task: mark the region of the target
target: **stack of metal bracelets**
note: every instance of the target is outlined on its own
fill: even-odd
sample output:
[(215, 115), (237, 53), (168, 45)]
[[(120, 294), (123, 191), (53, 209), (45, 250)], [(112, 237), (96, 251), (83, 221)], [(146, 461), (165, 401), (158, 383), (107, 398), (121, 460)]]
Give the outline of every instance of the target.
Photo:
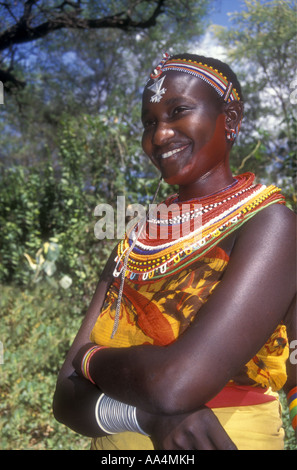
[(289, 413), (292, 426), (295, 432), (297, 424), (297, 387), (296, 385), (287, 395), (287, 400), (289, 408)]
[[(136, 412), (136, 407), (118, 401), (102, 393), (98, 398), (95, 409), (95, 417), (98, 425), (106, 434), (114, 434), (127, 431), (139, 433), (148, 436), (141, 428), (138, 422)], [(94, 345), (85, 352), (81, 362), (81, 372), (84, 377), (94, 384), (95, 383), (90, 374), (89, 367), (90, 361), (94, 354), (107, 347)]]

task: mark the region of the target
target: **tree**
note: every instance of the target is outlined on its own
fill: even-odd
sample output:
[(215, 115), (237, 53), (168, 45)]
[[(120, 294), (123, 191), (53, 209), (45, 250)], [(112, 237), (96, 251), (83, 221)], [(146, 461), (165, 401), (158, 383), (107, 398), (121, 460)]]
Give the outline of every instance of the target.
[[(13, 46), (15, 53), (14, 70), (27, 85), (6, 97), (4, 106), (0, 108), (0, 131), (3, 135), (0, 153), (0, 202), (0, 224), (6, 227), (0, 234), (0, 279), (4, 282), (27, 283), (31, 273), (27, 260), (33, 260), (30, 266), (35, 266), (34, 279), (40, 279), (40, 274), (54, 273), (58, 281), (64, 274), (73, 280), (72, 290), (88, 281), (84, 288), (89, 289), (90, 280), (98, 275), (99, 266), (106, 259), (110, 244), (96, 239), (94, 235), (94, 208), (101, 202), (115, 203), (117, 195), (126, 195), (127, 204), (136, 201), (146, 204), (155, 190), (157, 178), (141, 151), (141, 134), (140, 111), (142, 90), (151, 69), (164, 51), (180, 50), (191, 37), (201, 35), (208, 4), (207, 0), (185, 2), (176, 0), (163, 1), (163, 13), (159, 15), (155, 26), (145, 29), (123, 30), (119, 28), (80, 29), (62, 28), (38, 40)], [(144, 8), (157, 3), (143, 1), (88, 2), (84, 15), (95, 14), (99, 7), (102, 14), (112, 10), (120, 11), (119, 5), (134, 5), (133, 16), (137, 21), (149, 13)], [(47, 259), (44, 248), (53, 242), (59, 246), (57, 259)], [(11, 16), (6, 7), (6, 16)], [(47, 1), (48, 7), (54, 4)]]
[(241, 79), (244, 89), (246, 118), (243, 123), (241, 144), (233, 155), (233, 163), (238, 167), (246, 169), (257, 169), (257, 173), (268, 181), (273, 181), (283, 187), (291, 206), (295, 207), (297, 201), (295, 180), (296, 174), (296, 117), (292, 100), (292, 87), (296, 72), (296, 54), (297, 50), (296, 21), (297, 16), (296, 3), (286, 0), (261, 1), (257, 0), (246, 0), (243, 11), (232, 15), (233, 28), (217, 30), (217, 35), (227, 49), (230, 60)]
[[(0, 3), (2, 13), (6, 12), (3, 30), (0, 35), (0, 51), (9, 50), (10, 64), (8, 68), (0, 69), (0, 79), (6, 85), (24, 86), (24, 82), (15, 77), (13, 71), (14, 45), (22, 44), (42, 38), (53, 32), (66, 28), (87, 30), (91, 29), (116, 28), (126, 31), (145, 29), (155, 25), (158, 17), (163, 11), (165, 0), (157, 0), (152, 2), (144, 1), (117, 2), (118, 11), (114, 12), (114, 2), (100, 2), (101, 17), (93, 17), (91, 9), (86, 3), (80, 0), (72, 1), (52, 1), (48, 2), (36, 0), (28, 0), (24, 2), (9, 1)], [(144, 2), (146, 16), (142, 14), (143, 10), (142, 6)]]
[[(46, 1), (42, 0), (27, 0), (25, 1), (10, 1), (0, 2), (0, 12), (2, 19), (0, 38), (0, 52), (7, 52), (1, 57), (0, 79), (8, 90), (12, 87), (24, 87), (26, 82), (18, 77), (15, 67), (15, 63), (18, 58), (16, 51), (16, 45), (29, 43), (45, 37), (52, 33), (62, 30), (71, 30), (82, 31), (108, 29), (116, 29), (127, 32), (138, 32), (147, 30), (155, 26), (160, 17), (166, 15), (171, 19), (175, 17), (188, 23), (193, 11), (193, 2), (162, 0), (127, 0), (87, 2), (82, 0), (67, 1), (57, 0)], [(205, 1), (199, 1), (198, 6), (204, 5)]]
[[(129, 0), (76, 2), (74, 7), (74, 2), (40, 1), (31, 2), (26, 14), (30, 18), (25, 22), (29, 30), (46, 21), (57, 21), (57, 14), (70, 15), (72, 23), (53, 31), (42, 38), (36, 39), (28, 33), (25, 39), (30, 42), (14, 44), (2, 51), (0, 62), (0, 70), (8, 71), (23, 87), (15, 87), (12, 81), (5, 81), (5, 106), (0, 107), (0, 131), (3, 137), (0, 157), (4, 163), (10, 165), (14, 162), (36, 164), (36, 159), (43, 159), (46, 147), (53, 155), (57, 144), (59, 123), (67, 114), (76, 116), (81, 113), (97, 114), (101, 111), (129, 116), (135, 113), (134, 109), (150, 69), (163, 52), (175, 48), (183, 48), (187, 40), (200, 36), (204, 28), (204, 22), (210, 2), (206, 0), (195, 1), (163, 0), (163, 2), (140, 0)], [(3, 12), (0, 39), (9, 30), (13, 32), (19, 29), (20, 18), (24, 17), (22, 2), (0, 2), (0, 12)], [(106, 22), (98, 22), (98, 28), (84, 29), (77, 20), (81, 18), (108, 18)], [(129, 26), (121, 21), (128, 16), (131, 20)], [(111, 16), (115, 20), (109, 28)], [(149, 20), (155, 14), (154, 22)]]

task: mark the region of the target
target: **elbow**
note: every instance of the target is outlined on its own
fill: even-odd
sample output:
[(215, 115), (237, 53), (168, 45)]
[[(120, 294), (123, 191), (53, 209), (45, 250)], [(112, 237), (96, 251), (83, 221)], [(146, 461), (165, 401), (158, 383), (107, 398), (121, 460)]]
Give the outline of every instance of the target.
[(64, 424), (63, 419), (63, 410), (64, 408), (61, 402), (58, 391), (56, 390), (53, 397), (52, 406), (52, 410), (54, 418), (59, 422), (63, 424)]
[[(148, 411), (154, 414), (169, 415), (174, 415), (188, 412), (193, 410), (193, 406), (190, 399), (191, 395), (188, 391), (189, 387), (189, 384), (184, 382), (184, 380), (172, 371), (172, 373), (168, 370), (162, 372), (158, 377), (148, 375), (145, 380), (146, 402), (148, 405), (147, 411)], [(199, 405), (197, 400), (198, 396), (196, 396), (195, 404), (197, 404), (196, 409)]]
[(149, 411), (154, 414), (167, 415), (175, 415), (185, 413), (191, 411), (188, 399), (185, 391), (181, 391), (177, 385), (167, 381), (161, 381), (156, 388), (155, 386), (153, 390), (149, 391), (149, 395), (147, 403), (149, 403)]
[(64, 425), (68, 426), (69, 416), (69, 406), (71, 402), (69, 398), (68, 394), (66, 394), (64, 389), (63, 384), (58, 382), (53, 396), (52, 403), (52, 410), (54, 418), (60, 423)]
[(225, 386), (225, 381), (219, 381), (207, 371), (204, 374), (201, 369), (200, 373), (195, 372), (194, 378), (193, 373), (189, 374), (186, 370), (180, 370), (175, 366), (170, 366), (164, 370), (157, 380), (150, 380), (147, 384), (147, 388), (149, 396), (147, 401), (150, 405), (150, 411), (157, 414), (168, 415), (174, 415), (192, 412), (202, 406), (215, 396)]

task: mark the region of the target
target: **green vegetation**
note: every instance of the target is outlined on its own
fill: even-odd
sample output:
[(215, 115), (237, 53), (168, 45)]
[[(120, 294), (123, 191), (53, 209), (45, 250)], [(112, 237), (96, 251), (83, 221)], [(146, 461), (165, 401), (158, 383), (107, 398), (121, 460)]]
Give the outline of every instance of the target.
[(1, 391), (0, 414), (1, 449), (12, 450), (29, 449), (33, 450), (48, 449), (64, 450), (71, 449), (87, 449), (90, 443), (88, 439), (74, 433), (64, 426), (57, 423), (52, 414), (52, 400), (58, 371), (61, 366), (66, 353), (76, 332), (80, 325), (82, 304), (76, 305), (71, 300), (71, 296), (60, 292), (47, 285), (39, 285), (32, 289), (25, 289), (9, 286), (2, 287), (1, 298), (1, 338), (3, 345), (3, 358), (4, 362), (1, 366), (1, 373), (0, 386)]

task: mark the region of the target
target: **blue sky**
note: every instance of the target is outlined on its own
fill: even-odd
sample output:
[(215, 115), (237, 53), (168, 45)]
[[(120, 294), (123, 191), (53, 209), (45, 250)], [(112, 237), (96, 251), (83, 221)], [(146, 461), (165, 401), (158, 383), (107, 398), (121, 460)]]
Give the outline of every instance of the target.
[(244, 4), (243, 0), (239, 1), (229, 0), (216, 0), (214, 6), (214, 12), (212, 13), (210, 18), (213, 23), (216, 24), (223, 26), (227, 26), (230, 25), (228, 14), (230, 12), (240, 11), (243, 8)]
[[(232, 27), (232, 25), (228, 13), (240, 12), (245, 6), (244, 1), (242, 0), (235, 1), (233, 0), (214, 0), (213, 11), (210, 15), (210, 23), (218, 25), (228, 27)], [(211, 25), (206, 31), (204, 35), (199, 39), (197, 44), (193, 48), (191, 52), (207, 56), (215, 57), (218, 59), (225, 61), (227, 60), (226, 51), (214, 36), (212, 30)]]

